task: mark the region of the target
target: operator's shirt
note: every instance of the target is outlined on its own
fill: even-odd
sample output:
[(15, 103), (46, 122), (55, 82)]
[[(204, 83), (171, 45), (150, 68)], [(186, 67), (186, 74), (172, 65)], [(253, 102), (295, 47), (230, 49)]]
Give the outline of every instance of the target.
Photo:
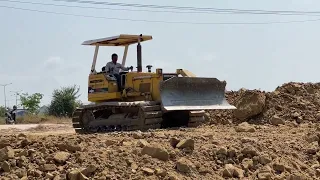
[(115, 74), (119, 74), (120, 69), (125, 70), (123, 71), (128, 71), (129, 69), (123, 66), (119, 63), (114, 64), (113, 62), (109, 62), (106, 64), (105, 71), (108, 73)]

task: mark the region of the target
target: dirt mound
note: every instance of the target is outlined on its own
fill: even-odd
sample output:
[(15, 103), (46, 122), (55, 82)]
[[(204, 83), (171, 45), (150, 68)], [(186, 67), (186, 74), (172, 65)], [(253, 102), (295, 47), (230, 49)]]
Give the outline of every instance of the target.
[(235, 106), (238, 108), (233, 112), (234, 117), (240, 120), (245, 120), (249, 118), (251, 118), (260, 114), (263, 110), (265, 105), (266, 97), (264, 94), (258, 91), (253, 91), (245, 90), (240, 92), (240, 96), (238, 98), (235, 102)]
[(298, 123), (305, 121), (317, 122), (320, 117), (320, 83), (287, 83), (277, 88), (274, 92), (266, 94), (267, 98), (266, 107), (264, 111), (264, 116), (269, 118), (273, 116), (273, 115), (277, 115), (287, 120), (295, 121)]
[(241, 128), (226, 126), (216, 126), (193, 129), (167, 130), (160, 130), (149, 132), (136, 132), (83, 135), (68, 134), (64, 135), (38, 135), (32, 134), (0, 135), (0, 179), (86, 179), (176, 179), (222, 179), (246, 177), (250, 179), (315, 179), (320, 177), (319, 150), (318, 142), (320, 134), (314, 124), (294, 128), (287, 126), (274, 126), (250, 125), (243, 122)]
[[(275, 118), (285, 119), (285, 121), (292, 121), (298, 123), (305, 122), (303, 121), (318, 122), (320, 119), (320, 83), (300, 83), (290, 82), (278, 87), (272, 92), (266, 92), (262, 91), (241, 89), (237, 91), (228, 92), (226, 97), (229, 103), (236, 106), (238, 110), (229, 110), (219, 111), (221, 110), (208, 111), (210, 118), (210, 124), (222, 124), (239, 123), (246, 121), (253, 123), (272, 123)], [(281, 123), (279, 120), (276, 124)]]

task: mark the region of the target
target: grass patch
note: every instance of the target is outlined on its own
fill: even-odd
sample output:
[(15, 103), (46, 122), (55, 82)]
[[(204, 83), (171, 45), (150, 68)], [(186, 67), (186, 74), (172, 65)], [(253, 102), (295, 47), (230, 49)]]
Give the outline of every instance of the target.
[(39, 124), (43, 123), (58, 124), (69, 124), (71, 123), (71, 119), (70, 118), (66, 118), (62, 117), (63, 118), (52, 116), (40, 115), (36, 115), (28, 114), (22, 117), (17, 118), (17, 124)]
[(0, 117), (0, 124), (5, 124), (5, 117)]

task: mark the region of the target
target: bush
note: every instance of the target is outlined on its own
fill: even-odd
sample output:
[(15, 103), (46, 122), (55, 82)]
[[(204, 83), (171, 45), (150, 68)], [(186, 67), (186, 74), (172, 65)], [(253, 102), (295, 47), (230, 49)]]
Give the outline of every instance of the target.
[(5, 117), (5, 114), (6, 110), (4, 106), (0, 106), (0, 117)]
[(78, 95), (80, 88), (75, 86), (67, 87), (62, 87), (59, 91), (59, 89), (54, 90), (52, 100), (48, 110), (50, 116), (51, 115), (59, 117), (71, 117), (74, 110), (82, 103), (76, 99), (81, 95)]
[(41, 101), (42, 97), (43, 99), (43, 94), (37, 93), (31, 94), (33, 95), (29, 95), (26, 93), (21, 95), (20, 94), (21, 105), (26, 108), (26, 109), (32, 113), (36, 113), (36, 112), (39, 108), (40, 106), (39, 105)]

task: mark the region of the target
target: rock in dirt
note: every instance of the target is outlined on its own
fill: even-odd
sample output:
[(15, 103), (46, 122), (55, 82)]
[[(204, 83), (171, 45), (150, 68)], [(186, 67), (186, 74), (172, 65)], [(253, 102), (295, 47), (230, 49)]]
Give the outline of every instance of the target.
[(222, 173), (223, 177), (230, 178), (235, 177), (239, 178), (243, 178), (244, 176), (244, 171), (241, 169), (236, 167), (231, 164), (226, 164), (224, 169)]
[(63, 151), (67, 150), (72, 152), (81, 151), (83, 150), (83, 147), (78, 143), (74, 141), (69, 141), (67, 142), (58, 144), (58, 148), (62, 151)]
[(187, 148), (194, 149), (194, 140), (192, 139), (184, 139), (180, 141), (176, 146), (176, 147), (180, 149)]
[(248, 158), (246, 158), (242, 160), (242, 168), (246, 170), (247, 170), (253, 167), (253, 160)]
[(62, 151), (58, 152), (54, 155), (54, 160), (58, 163), (63, 164), (67, 161), (70, 156), (70, 153)]
[(256, 130), (254, 126), (249, 124), (250, 123), (244, 122), (242, 123), (241, 123), (237, 126), (235, 128), (236, 132), (255, 132)]
[(167, 161), (169, 159), (169, 155), (168, 151), (164, 148), (158, 145), (148, 145), (144, 147), (143, 148), (141, 152), (142, 155), (146, 154), (154, 158), (161, 159), (159, 160)]
[(2, 161), (1, 168), (6, 172), (10, 172), (11, 168), (10, 164), (8, 163), (10, 162), (5, 161), (3, 163)]
[(170, 141), (170, 145), (175, 148), (180, 141), (176, 138), (171, 138)]
[(159, 168), (155, 168), (155, 171), (156, 175), (163, 177), (165, 177), (167, 173), (164, 169)]
[(17, 169), (15, 173), (19, 178), (21, 178), (27, 176), (27, 172), (26, 169), (19, 168), (21, 169)]
[(274, 175), (272, 175), (272, 171), (271, 167), (267, 165), (267, 166), (262, 167), (259, 171), (258, 169), (258, 173), (257, 175), (259, 180), (267, 180), (272, 179), (270, 178)]
[(320, 137), (319, 139), (320, 135), (319, 134), (309, 133), (303, 138), (307, 140), (306, 141), (310, 143), (314, 142), (318, 142), (320, 139)]
[(242, 154), (244, 154), (246, 156), (253, 157), (258, 155), (258, 151), (251, 145), (246, 146), (248, 147), (243, 148), (242, 152), (241, 150)]
[(89, 178), (84, 175), (85, 174), (79, 173), (79, 180), (89, 180)]
[(10, 141), (6, 139), (0, 139), (0, 149), (1, 149), (7, 146), (10, 146)]
[(287, 180), (307, 180), (308, 178), (301, 174), (300, 174), (294, 173), (296, 174), (292, 174), (287, 177)]
[(231, 164), (226, 164), (224, 169), (222, 173), (223, 177), (228, 178), (232, 178), (233, 176), (234, 170), (234, 166)]
[(283, 172), (285, 171), (285, 165), (279, 162), (275, 162), (273, 165), (273, 169), (276, 171)]
[(238, 108), (234, 111), (234, 115), (237, 119), (241, 120), (245, 120), (257, 115), (261, 113), (265, 105), (266, 97), (262, 92), (256, 91), (246, 90), (241, 93), (239, 98), (236, 100), (235, 105)]
[(113, 140), (107, 139), (105, 142), (106, 145), (109, 146), (114, 145), (118, 143), (116, 140)]
[(180, 179), (175, 173), (169, 172), (168, 175), (169, 180), (180, 180)]
[(43, 171), (55, 171), (57, 167), (56, 166), (55, 164), (44, 164), (42, 168)]
[(143, 139), (139, 139), (138, 144), (138, 146), (142, 148), (150, 144), (145, 140)]
[(272, 160), (270, 156), (266, 154), (263, 154), (259, 156), (259, 163), (262, 163), (260, 164), (265, 165), (271, 162)]
[(229, 148), (227, 154), (227, 155), (229, 158), (233, 158), (236, 157), (237, 152), (236, 151), (234, 148)]
[(143, 133), (142, 135), (141, 131), (136, 132), (132, 133), (133, 138), (138, 139), (143, 139)]
[(68, 180), (79, 180), (80, 178), (80, 174), (79, 170), (72, 170), (68, 172), (67, 177)]
[(154, 170), (149, 168), (142, 168), (142, 171), (148, 175), (150, 175), (154, 174)]
[(55, 176), (51, 173), (47, 173), (45, 177), (45, 178), (49, 179), (53, 179)]
[(17, 137), (19, 138), (23, 137), (21, 138), (27, 138), (27, 135), (23, 133), (19, 133)]
[(177, 161), (177, 170), (184, 173), (188, 173), (194, 170), (195, 168), (194, 164), (189, 160), (186, 158), (183, 157), (181, 158)]
[(285, 121), (277, 115), (274, 115), (270, 120), (270, 124), (274, 125), (285, 124)]
[(271, 176), (272, 178), (272, 174), (268, 172), (259, 172), (261, 173), (257, 173), (259, 174), (257, 175), (259, 180), (268, 180), (272, 179)]
[(14, 158), (14, 150), (9, 146), (7, 146), (1, 149), (0, 150), (0, 162), (13, 158)]
[(15, 155), (18, 157), (24, 156), (28, 156), (28, 151), (24, 149)]
[(92, 164), (91, 164), (86, 168), (82, 169), (81, 172), (83, 175), (88, 176), (93, 173), (97, 170), (97, 166)]
[(314, 142), (310, 144), (309, 144), (307, 148), (306, 146), (306, 152), (309, 154), (313, 154), (314, 155), (319, 151), (319, 147), (318, 142)]
[(227, 148), (225, 147), (221, 147), (217, 150), (216, 154), (219, 155), (221, 154), (227, 156), (228, 152)]
[(25, 147), (29, 145), (31, 142), (27, 139), (26, 138), (22, 140), (20, 144), (22, 146), (20, 147)]

